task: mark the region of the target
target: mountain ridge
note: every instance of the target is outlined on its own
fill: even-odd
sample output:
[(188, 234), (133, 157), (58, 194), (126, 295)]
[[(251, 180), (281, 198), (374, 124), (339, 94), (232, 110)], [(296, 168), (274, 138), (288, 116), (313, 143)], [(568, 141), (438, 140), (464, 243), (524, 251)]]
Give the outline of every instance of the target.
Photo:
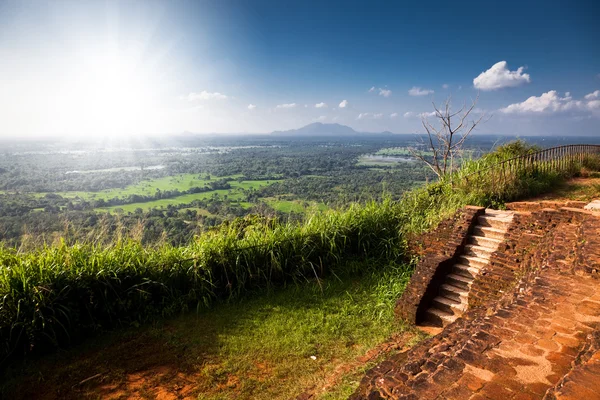
[(300, 137), (321, 136), (334, 136), (338, 137), (345, 136), (357, 136), (389, 135), (394, 134), (388, 131), (377, 133), (359, 132), (348, 126), (335, 123), (328, 124), (319, 122), (315, 122), (304, 126), (300, 128), (282, 131), (275, 131), (271, 132), (271, 135), (276, 136), (283, 136), (287, 137), (296, 136)]

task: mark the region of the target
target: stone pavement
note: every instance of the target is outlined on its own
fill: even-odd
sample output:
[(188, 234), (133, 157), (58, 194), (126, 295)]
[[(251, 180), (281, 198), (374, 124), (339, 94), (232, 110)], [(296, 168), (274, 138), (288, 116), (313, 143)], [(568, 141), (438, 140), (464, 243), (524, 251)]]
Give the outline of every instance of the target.
[(571, 209), (564, 212), (575, 216), (563, 220), (546, 233), (545, 249), (536, 249), (537, 253), (544, 256), (540, 268), (527, 272), (511, 293), (506, 293), (501, 301), (472, 309), (440, 333), (408, 351), (391, 357), (368, 372), (351, 399), (503, 399), (600, 399), (600, 280), (598, 276), (600, 265), (600, 216)]

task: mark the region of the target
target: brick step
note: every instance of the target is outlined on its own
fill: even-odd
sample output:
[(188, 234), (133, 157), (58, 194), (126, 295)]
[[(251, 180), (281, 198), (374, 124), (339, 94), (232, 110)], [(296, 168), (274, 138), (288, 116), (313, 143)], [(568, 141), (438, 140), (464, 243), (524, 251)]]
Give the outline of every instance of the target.
[(450, 324), (456, 320), (458, 316), (443, 311), (435, 308), (430, 308), (425, 311), (425, 318), (424, 323), (430, 325), (435, 326), (444, 327)]
[(440, 286), (439, 295), (451, 299), (462, 302), (466, 302), (468, 299), (468, 294), (469, 294), (468, 290), (463, 289), (446, 283), (445, 283)]
[(502, 229), (498, 229), (490, 227), (478, 225), (474, 227), (473, 234), (482, 237), (498, 239), (502, 240), (504, 238), (506, 231)]
[(461, 275), (452, 274), (448, 274), (450, 275), (447, 275), (445, 283), (454, 286), (468, 291), (469, 290), (471, 285), (474, 280), (473, 278), (469, 278)]
[(468, 236), (468, 243), (484, 247), (489, 248), (495, 251), (498, 247), (502, 241), (502, 240), (495, 238), (486, 237), (473, 235), (469, 235), (471, 236)]
[(502, 230), (506, 230), (510, 225), (513, 221), (511, 219), (494, 217), (483, 215), (478, 217), (478, 224), (486, 227), (490, 227)]
[(432, 302), (432, 307), (436, 308), (445, 312), (450, 313), (456, 315), (461, 315), (467, 307), (467, 304), (462, 302), (453, 300), (442, 296), (437, 296), (439, 297), (434, 298)]
[(485, 215), (488, 216), (500, 218), (512, 219), (514, 215), (514, 211), (498, 210), (490, 209), (486, 209), (485, 211)]
[(480, 246), (468, 244), (465, 247), (464, 254), (466, 255), (473, 256), (484, 259), (489, 260), (491, 256), (491, 255), (495, 250)]
[(460, 255), (459, 258), (458, 262), (461, 264), (468, 265), (469, 267), (473, 267), (480, 268), (487, 266), (489, 263), (489, 259), (482, 258), (478, 257), (465, 255)]
[(469, 278), (475, 278), (479, 273), (482, 267), (478, 267), (461, 264), (454, 264), (452, 268), (452, 273), (457, 275), (461, 275), (466, 277)]

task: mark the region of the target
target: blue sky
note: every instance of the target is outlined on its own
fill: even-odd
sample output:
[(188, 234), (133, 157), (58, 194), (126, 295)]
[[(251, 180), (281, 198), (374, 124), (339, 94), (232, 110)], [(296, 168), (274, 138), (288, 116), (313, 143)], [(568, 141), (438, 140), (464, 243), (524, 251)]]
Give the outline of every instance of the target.
[(442, 103), (450, 94), (456, 107), (479, 96), (477, 111), (492, 116), (478, 132), (526, 135), (599, 135), (600, 114), (600, 6), (597, 1), (411, 2), (389, 1), (159, 1), (65, 1), (0, 1), (0, 135), (7, 136), (134, 134), (192, 132), (259, 132), (295, 128), (316, 121), (342, 123), (362, 131), (420, 132), (420, 116), (432, 111), (431, 102)]

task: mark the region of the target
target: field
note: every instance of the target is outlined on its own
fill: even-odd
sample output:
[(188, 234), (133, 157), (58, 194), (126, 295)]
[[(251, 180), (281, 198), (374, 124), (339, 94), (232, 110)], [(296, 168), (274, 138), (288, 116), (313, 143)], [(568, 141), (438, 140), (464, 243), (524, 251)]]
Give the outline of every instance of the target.
[[(178, 175), (155, 179), (146, 179), (138, 183), (121, 188), (108, 189), (97, 192), (70, 191), (66, 192), (57, 192), (56, 194), (66, 198), (79, 198), (83, 200), (122, 198), (132, 195), (154, 195), (157, 190), (164, 191), (171, 191), (175, 190), (184, 191), (196, 187), (204, 187), (215, 181), (226, 179), (231, 179), (229, 182), (233, 188), (248, 189), (255, 189), (267, 184), (275, 183), (278, 180), (264, 181), (253, 180), (238, 182), (242, 175), (235, 175), (216, 177), (211, 177), (211, 179), (205, 179), (199, 174), (180, 174)], [(41, 193), (40, 196), (46, 195)]]
[[(240, 201), (245, 198), (245, 190), (257, 189), (278, 182), (278, 180), (269, 180), (265, 181), (257, 180), (252, 180), (248, 181), (230, 181), (231, 189), (220, 189), (197, 193), (178, 196), (172, 198), (107, 207), (96, 208), (95, 210), (101, 212), (110, 212), (120, 209), (126, 212), (133, 212), (138, 208), (146, 211), (155, 208), (166, 208), (171, 205), (189, 204), (196, 200), (205, 200), (210, 199), (229, 200), (241, 205), (244, 208), (249, 208), (251, 203)], [(172, 177), (161, 180), (160, 185), (153, 181), (142, 182), (140, 185), (145, 188), (146, 192), (140, 192), (150, 194), (158, 188), (162, 191), (178, 189), (182, 186), (182, 181), (186, 185), (195, 184), (203, 180), (193, 178), (189, 179), (179, 179)], [(108, 192), (118, 193), (120, 198), (126, 196), (127, 193), (135, 189), (128, 188), (124, 191), (112, 190)], [(86, 193), (82, 193), (83, 196), (89, 196), (94, 194)], [(174, 185), (164, 184), (172, 182), (177, 183)], [(188, 186), (188, 190), (191, 187), (197, 186)], [(67, 193), (60, 195), (68, 195), (68, 191)], [(106, 196), (104, 191), (102, 196)], [(211, 181), (203, 181), (207, 183)]]
[(303, 213), (310, 209), (316, 208), (317, 210), (322, 211), (326, 210), (328, 207), (323, 203), (318, 203), (296, 200), (283, 200), (272, 198), (265, 198), (264, 201), (275, 210), (286, 213), (294, 212), (295, 213)]
[(359, 157), (357, 165), (360, 166), (388, 167), (394, 166), (400, 163), (412, 163), (417, 161), (413, 158), (404, 156), (388, 155), (366, 155)]

